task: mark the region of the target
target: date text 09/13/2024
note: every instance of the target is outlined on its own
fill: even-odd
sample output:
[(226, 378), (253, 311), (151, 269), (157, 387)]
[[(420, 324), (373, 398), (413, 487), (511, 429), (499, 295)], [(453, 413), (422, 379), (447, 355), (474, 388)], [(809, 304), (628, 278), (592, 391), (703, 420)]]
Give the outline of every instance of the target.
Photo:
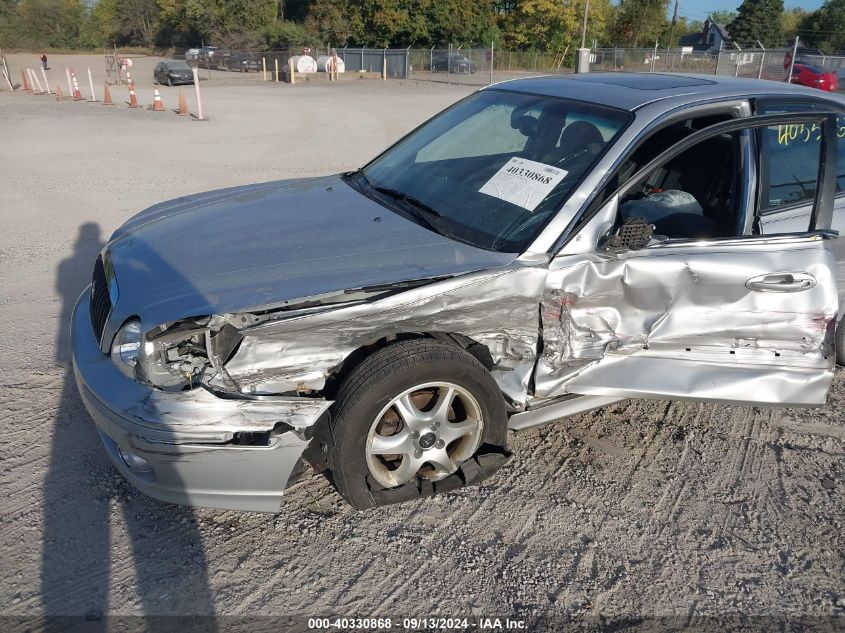
[(384, 617), (339, 617), (309, 618), (307, 623), (309, 630), (359, 630), (363, 631), (400, 629), (405, 631), (412, 630), (444, 630), (459, 631), (482, 630), (490, 631), (527, 630), (527, 624), (524, 620), (505, 617), (446, 617), (424, 616), (418, 617), (388, 618)]

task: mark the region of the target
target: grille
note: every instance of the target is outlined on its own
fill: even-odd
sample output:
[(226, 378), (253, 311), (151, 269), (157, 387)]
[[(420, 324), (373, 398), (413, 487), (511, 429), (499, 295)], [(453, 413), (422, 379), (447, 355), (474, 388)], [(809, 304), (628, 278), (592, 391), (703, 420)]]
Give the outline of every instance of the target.
[(98, 344), (101, 342), (105, 325), (112, 307), (102, 257), (98, 256), (93, 273), (92, 286), (92, 292), (90, 302), (90, 314), (93, 330)]

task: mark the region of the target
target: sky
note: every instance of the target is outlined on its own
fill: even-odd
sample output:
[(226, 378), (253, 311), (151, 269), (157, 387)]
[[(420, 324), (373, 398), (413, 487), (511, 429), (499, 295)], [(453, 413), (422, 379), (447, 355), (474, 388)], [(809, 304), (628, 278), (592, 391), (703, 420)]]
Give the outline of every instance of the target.
[[(741, 0), (680, 0), (679, 15), (685, 16), (692, 20), (704, 20), (710, 11), (723, 10), (735, 11), (741, 3)], [(798, 7), (811, 11), (818, 9), (822, 5), (822, 0), (785, 0), (784, 4), (785, 8)], [(669, 14), (671, 15), (674, 5), (674, 0), (670, 0)]]

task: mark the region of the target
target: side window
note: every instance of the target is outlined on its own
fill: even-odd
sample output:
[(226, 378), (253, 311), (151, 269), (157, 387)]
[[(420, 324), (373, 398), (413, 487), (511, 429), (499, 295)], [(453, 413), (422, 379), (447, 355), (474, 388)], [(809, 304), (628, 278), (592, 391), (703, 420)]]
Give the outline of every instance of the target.
[[(764, 212), (792, 205), (810, 204), (814, 198), (817, 173), (820, 161), (821, 131), (818, 125), (793, 124), (779, 126), (764, 132), (761, 149)], [(835, 109), (835, 105), (813, 101), (787, 100), (759, 100), (756, 108), (758, 114), (778, 114), (782, 113), (816, 111)], [(837, 195), (845, 195), (845, 113), (837, 116)]]
[(719, 135), (702, 141), (655, 169), (633, 187), (620, 201), (617, 226), (628, 223), (653, 225), (655, 237), (681, 239), (699, 239), (737, 236), (742, 234), (744, 216), (742, 198), (744, 169), (742, 164), (741, 141), (745, 132), (733, 132)]
[(626, 182), (640, 168), (673, 145), (695, 132), (717, 123), (729, 120), (734, 117), (729, 113), (712, 114), (681, 120), (662, 127), (652, 133), (625, 159), (620, 167), (611, 179), (605, 189), (604, 196), (608, 195)]
[(763, 168), (763, 175), (765, 190), (763, 199), (765, 210), (772, 210), (785, 206), (802, 203), (811, 204), (815, 197), (821, 150), (821, 130), (819, 125), (797, 124), (781, 124), (775, 128), (768, 128), (762, 131), (762, 142), (765, 146)]

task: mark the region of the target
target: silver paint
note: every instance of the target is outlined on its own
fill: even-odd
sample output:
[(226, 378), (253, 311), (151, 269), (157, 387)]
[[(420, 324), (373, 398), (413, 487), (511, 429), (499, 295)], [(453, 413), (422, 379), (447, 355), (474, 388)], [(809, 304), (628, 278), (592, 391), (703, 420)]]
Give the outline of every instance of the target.
[[(613, 199), (574, 236), (573, 223), (633, 145), (657, 126), (696, 113), (722, 112), (748, 117), (754, 95), (804, 95), (845, 108), (845, 100), (771, 82), (713, 78), (681, 89), (628, 89), (578, 77), (513, 81), (489, 88), (565, 96), (631, 109), (635, 120), (522, 255), (489, 252), (441, 237), (389, 211), (347, 186), (338, 176), (240, 187), (186, 197), (151, 207), (121, 226), (105, 249), (114, 266), (121, 295), (108, 318), (101, 349), (92, 335), (84, 292), (73, 317), (74, 366), (83, 399), (116, 466), (140, 489), (166, 501), (250, 510), (277, 511), (284, 485), (310, 440), (312, 429), (333, 403), (322, 392), (354, 351), (407, 335), (450, 336), (486, 347), (493, 364), (491, 372), (512, 411), (511, 428), (525, 428), (628, 397), (685, 398), (746, 403), (820, 404), (832, 376), (832, 327), (838, 309), (830, 241), (814, 237), (762, 237), (682, 243), (653, 243), (640, 251), (610, 252), (599, 247), (617, 212)], [(230, 359), (213, 358), (198, 388), (167, 393), (124, 377), (105, 353), (117, 329), (129, 318), (140, 318), (143, 331), (184, 318), (214, 316), (207, 329), (211, 335), (227, 324), (236, 328), (241, 341)], [(764, 293), (747, 288), (746, 280), (775, 271), (799, 271), (813, 276), (817, 285), (803, 293)], [(125, 466), (117, 446), (136, 452), (155, 466), (156, 481)], [(265, 446), (244, 446), (231, 443), (241, 433), (270, 433)], [(754, 190), (745, 190), (746, 207), (754, 200)]]
[(504, 267), (444, 280), (366, 303), (255, 326), (244, 330), (244, 339), (237, 353), (226, 365), (228, 373), (244, 393), (277, 393), (293, 391), (320, 391), (329, 376), (349, 354), (357, 349), (403, 333), (443, 333), (460, 334), (488, 347), (494, 362), (493, 374), (505, 393), (522, 407), (527, 401), (527, 382), (536, 357), (539, 324), (538, 303), (545, 278), (545, 266), (527, 266), (518, 261)]

